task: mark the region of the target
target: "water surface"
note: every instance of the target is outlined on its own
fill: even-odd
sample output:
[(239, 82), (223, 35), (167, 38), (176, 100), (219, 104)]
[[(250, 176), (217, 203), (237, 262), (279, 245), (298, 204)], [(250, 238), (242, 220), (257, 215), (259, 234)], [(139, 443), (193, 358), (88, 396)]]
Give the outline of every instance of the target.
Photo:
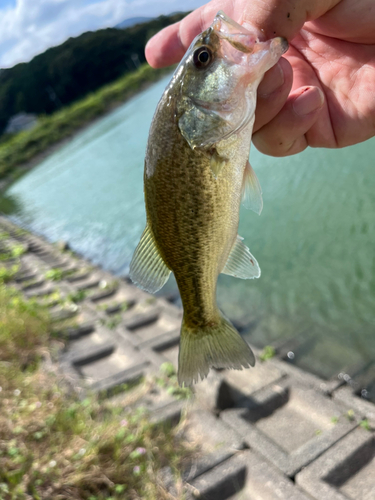
[[(244, 326), (245, 335), (258, 346), (295, 337), (300, 348), (296, 352), (296, 363), (327, 378), (343, 368), (375, 359), (375, 212), (374, 139), (362, 144), (341, 150), (310, 149), (294, 157), (279, 159), (264, 156), (253, 148), (250, 161), (257, 172), (263, 189), (264, 209), (261, 217), (242, 209), (239, 234), (243, 237), (260, 264), (263, 273), (259, 280), (244, 281), (225, 276), (219, 278), (218, 295), (221, 306), (227, 315)], [(149, 127), (155, 107), (168, 79), (164, 79), (89, 128), (18, 181), (5, 193), (15, 221), (52, 241), (65, 240), (77, 251), (95, 263), (120, 275), (126, 275), (131, 257), (145, 224), (142, 183), (144, 154)]]

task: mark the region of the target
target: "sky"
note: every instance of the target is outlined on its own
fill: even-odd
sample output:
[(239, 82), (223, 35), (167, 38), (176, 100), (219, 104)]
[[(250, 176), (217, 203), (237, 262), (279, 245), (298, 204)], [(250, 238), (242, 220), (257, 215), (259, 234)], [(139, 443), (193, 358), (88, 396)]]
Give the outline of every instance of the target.
[(183, 10), (186, 11), (191, 10), (207, 2), (200, 0), (173, 0), (0, 0), (0, 68), (11, 67), (20, 62), (26, 62), (30, 60), (36, 55), (43, 52), (48, 48), (60, 44), (70, 37), (77, 36), (83, 32), (102, 28), (111, 27), (128, 18), (142, 16), (151, 17)]

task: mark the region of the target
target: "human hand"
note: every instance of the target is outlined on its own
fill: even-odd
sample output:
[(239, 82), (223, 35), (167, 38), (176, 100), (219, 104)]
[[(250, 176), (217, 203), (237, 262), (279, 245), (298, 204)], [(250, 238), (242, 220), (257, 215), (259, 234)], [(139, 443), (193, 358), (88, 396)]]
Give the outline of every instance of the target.
[(209, 26), (218, 10), (222, 10), (233, 19), (249, 28), (257, 29), (260, 37), (266, 39), (281, 35), (289, 40), (290, 48), (277, 65), (267, 72), (259, 87), (253, 142), (261, 152), (275, 156), (286, 156), (300, 152), (308, 146), (336, 148), (358, 143), (375, 135), (375, 3), (371, 0), (213, 0), (186, 17), (180, 22), (166, 28), (150, 40), (146, 48), (146, 58), (153, 67), (163, 67), (180, 60), (193, 38)]

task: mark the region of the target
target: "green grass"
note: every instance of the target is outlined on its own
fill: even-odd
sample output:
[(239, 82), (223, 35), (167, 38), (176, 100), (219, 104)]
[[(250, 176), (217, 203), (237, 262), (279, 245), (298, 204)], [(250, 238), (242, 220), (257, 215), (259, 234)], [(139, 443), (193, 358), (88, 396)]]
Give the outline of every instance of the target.
[(136, 71), (127, 75), (89, 95), (83, 99), (74, 103), (51, 115), (39, 117), (38, 124), (32, 129), (10, 137), (0, 143), (0, 180), (12, 173), (15, 178), (18, 174), (15, 168), (28, 162), (54, 144), (69, 136), (84, 125), (103, 114), (116, 104), (124, 101), (136, 93), (147, 84), (156, 81), (171, 69), (156, 70), (145, 64)]
[(0, 285), (4, 283), (6, 283), (12, 279), (18, 271), (19, 270), (19, 266), (18, 264), (14, 264), (9, 267), (0, 267)]
[(25, 301), (19, 294), (19, 293), (0, 282), (0, 360), (1, 366), (11, 366), (22, 371), (26, 367), (33, 367), (37, 364), (48, 341), (49, 323), (47, 314), (45, 309), (30, 301)]
[[(157, 481), (158, 470), (167, 464), (175, 471), (180, 470), (182, 464), (193, 452), (192, 448), (183, 442), (181, 436), (181, 425), (173, 430), (167, 426), (152, 424), (142, 409), (130, 410), (130, 405), (136, 397), (159, 385), (168, 388), (168, 392), (174, 394), (179, 391), (173, 367), (165, 364), (158, 379), (144, 381), (137, 387), (121, 395), (121, 402), (102, 401), (94, 396), (81, 400), (71, 393), (55, 372), (42, 369), (40, 363), (43, 358), (53, 357), (61, 341), (53, 340), (50, 335), (52, 326), (46, 309), (33, 301), (24, 300), (20, 295), (2, 282), (0, 286), (0, 391), (0, 498), (8, 500), (45, 500), (49, 499), (94, 500), (139, 500), (160, 500), (170, 498)], [(177, 393), (177, 397), (185, 397), (189, 395)]]
[(4, 261), (12, 259), (16, 259), (18, 258), (25, 253), (25, 247), (21, 244), (14, 243), (1, 248), (0, 249), (0, 261)]
[(263, 362), (273, 358), (276, 354), (276, 351), (274, 347), (269, 345), (266, 345), (263, 350), (259, 356), (260, 361)]

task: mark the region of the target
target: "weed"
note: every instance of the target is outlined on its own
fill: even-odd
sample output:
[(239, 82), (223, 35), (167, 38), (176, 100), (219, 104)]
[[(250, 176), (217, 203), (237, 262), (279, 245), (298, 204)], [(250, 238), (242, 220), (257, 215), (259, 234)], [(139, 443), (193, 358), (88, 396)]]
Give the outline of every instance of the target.
[(152, 297), (150, 297), (145, 300), (145, 304), (151, 305), (155, 304), (157, 299), (156, 298), (151, 296)]
[(266, 345), (268, 346), (265, 346), (262, 352), (259, 356), (260, 361), (264, 362), (265, 361), (272, 358), (276, 355), (276, 351), (274, 347), (270, 345)]
[(48, 307), (56, 304), (60, 304), (64, 303), (59, 290), (56, 290), (52, 292), (52, 293), (44, 295), (38, 299), (40, 304)]
[(60, 281), (63, 277), (63, 270), (62, 270), (58, 268), (54, 268), (49, 270), (45, 273), (45, 278), (54, 281)]
[(78, 290), (78, 291), (68, 294), (67, 299), (69, 301), (76, 303), (83, 301), (89, 294), (90, 292), (87, 290)]
[[(39, 362), (42, 353), (51, 342), (49, 337), (50, 323), (46, 311), (35, 302), (26, 301), (15, 291), (0, 285), (0, 292), (0, 383), (1, 390), (0, 407), (0, 498), (19, 500), (34, 499), (68, 498), (72, 500), (105, 500), (168, 499), (168, 495), (159, 485), (157, 479), (158, 471), (168, 464), (175, 472), (194, 451), (181, 441), (180, 428), (174, 429), (162, 424), (151, 424), (144, 409), (130, 410), (126, 401), (121, 405), (92, 396), (80, 401), (71, 393), (67, 392), (53, 373), (47, 373), (40, 369)], [(164, 366), (162, 376), (171, 379), (175, 376), (170, 366)]]
[(173, 364), (168, 362), (161, 364), (160, 371), (160, 376), (156, 378), (156, 383), (161, 387), (165, 388), (167, 393), (174, 397), (178, 399), (188, 399), (193, 396), (192, 390), (188, 387), (180, 387), (177, 380), (177, 375)]
[(4, 251), (0, 252), (0, 261), (3, 261), (12, 259), (16, 259), (18, 258), (25, 253), (25, 247), (21, 244), (12, 244)]
[(18, 264), (14, 264), (9, 268), (4, 267), (0, 267), (0, 287), (2, 283), (6, 283), (14, 278), (15, 274), (19, 271), (19, 266)]
[(50, 323), (47, 312), (33, 300), (25, 301), (18, 292), (0, 283), (0, 361), (10, 362), (23, 369), (31, 366), (35, 366), (42, 355), (43, 349), (47, 342)]
[(119, 314), (114, 314), (108, 319), (107, 320), (103, 320), (103, 325), (110, 329), (115, 329), (121, 323), (122, 319), (121, 315)]
[(346, 414), (346, 418), (350, 421), (354, 421), (355, 417), (355, 413), (353, 409), (349, 409)]
[(369, 422), (368, 419), (364, 419), (360, 422), (359, 426), (365, 430), (370, 431), (371, 431), (371, 427)]

